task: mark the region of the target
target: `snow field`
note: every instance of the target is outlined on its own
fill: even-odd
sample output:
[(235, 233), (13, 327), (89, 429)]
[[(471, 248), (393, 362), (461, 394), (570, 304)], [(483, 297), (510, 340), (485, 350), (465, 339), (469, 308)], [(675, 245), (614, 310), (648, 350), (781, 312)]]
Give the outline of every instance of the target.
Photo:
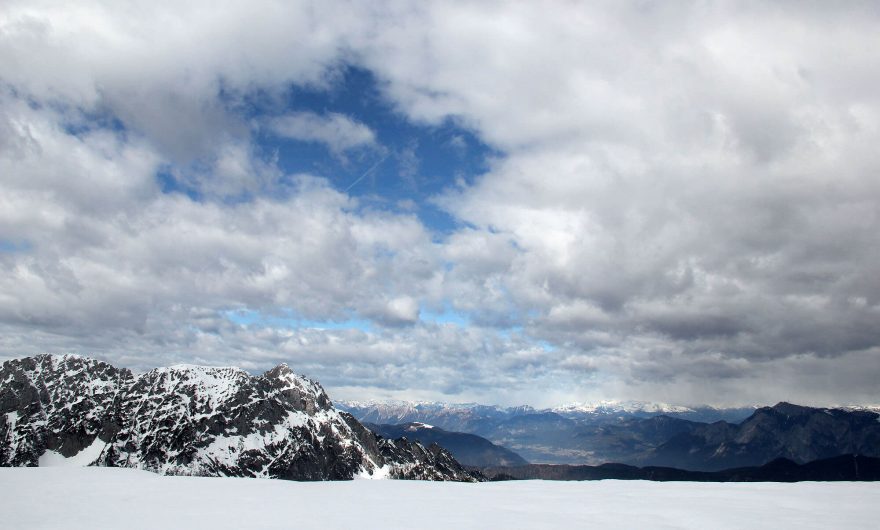
[(404, 481), (364, 481), (305, 483), (271, 480), (223, 478), (169, 477), (131, 469), (58, 467), (52, 468), (0, 468), (0, 528), (110, 529), (173, 528), (296, 528), (300, 529), (371, 528), (723, 528), (877, 528), (880, 511), (880, 483), (666, 483), (639, 481), (556, 482), (524, 481), (474, 484)]

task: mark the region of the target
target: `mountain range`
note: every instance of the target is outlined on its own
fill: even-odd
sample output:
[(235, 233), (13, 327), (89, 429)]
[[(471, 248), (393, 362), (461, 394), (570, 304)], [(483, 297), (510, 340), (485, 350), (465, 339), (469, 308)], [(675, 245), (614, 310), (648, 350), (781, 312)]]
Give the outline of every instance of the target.
[(4, 362), (0, 371), (0, 466), (32, 466), (62, 463), (135, 468), (173, 475), (230, 476), (310, 480), (351, 479), (355, 477), (469, 481), (480, 480), (479, 474), (464, 469), (448, 452), (435, 443), (427, 447), (408, 439), (390, 440), (375, 435), (349, 414), (336, 409), (319, 383), (293, 373), (285, 364), (255, 377), (237, 368), (214, 368), (186, 365), (155, 369), (140, 375), (93, 359), (71, 355), (40, 355)]
[(378, 425), (416, 423), (429, 424), (448, 431), (475, 434), (516, 453), (529, 462), (560, 464), (599, 464), (607, 462), (627, 461), (665, 441), (673, 435), (690, 428), (694, 421), (743, 420), (756, 408), (740, 408), (720, 409), (706, 406), (692, 407), (636, 402), (607, 401), (591, 404), (580, 403), (553, 408), (537, 409), (529, 406), (503, 407), (474, 404), (452, 404), (433, 402), (415, 402), (339, 401), (336, 406), (349, 412), (361, 421)]
[(397, 424), (411, 422), (422, 422), (453, 431), (471, 432), (486, 422), (498, 422), (520, 416), (552, 413), (568, 419), (584, 421), (597, 421), (627, 418), (645, 418), (662, 415), (695, 421), (710, 422), (721, 420), (736, 422), (748, 417), (758, 406), (718, 408), (706, 405), (689, 407), (651, 402), (607, 400), (591, 403), (572, 403), (555, 407), (538, 409), (527, 405), (508, 407), (470, 403), (450, 403), (426, 401), (337, 401), (337, 406), (368, 422), (380, 424)]
[[(880, 415), (869, 408), (814, 408), (781, 403), (774, 406), (743, 409), (722, 409), (649, 406), (564, 407), (540, 410), (527, 407), (504, 408), (479, 405), (448, 405), (433, 403), (357, 403), (345, 402), (340, 405), (360, 419), (368, 421), (399, 419), (429, 423), (437, 427), (459, 430), (484, 437), (493, 443), (513, 451), (531, 463), (583, 465), (596, 465), (613, 462), (641, 466), (666, 466), (698, 471), (713, 471), (746, 466), (760, 466), (778, 458), (785, 458), (799, 464), (845, 454), (857, 454), (880, 458)], [(695, 421), (693, 414), (698, 412), (711, 421)]]
[(805, 407), (783, 402), (771, 407), (761, 407), (742, 423), (734, 424), (721, 421), (710, 424), (690, 425), (657, 446), (636, 461), (643, 463), (688, 469), (711, 471), (743, 466), (758, 466), (778, 458), (784, 458), (799, 463), (834, 457), (843, 454), (855, 454), (880, 458), (880, 414), (870, 411)]
[[(282, 365), (256, 376), (239, 369), (178, 365), (138, 375), (97, 360), (71, 355), (41, 355), (8, 361), (0, 369), (0, 466), (26, 466), (68, 464), (128, 467), (175, 475), (262, 477), (301, 480), (351, 479), (356, 477), (475, 481), (483, 477), (471, 468), (521, 467), (527, 463), (593, 465), (613, 462), (624, 465), (706, 472), (763, 466), (781, 458), (798, 465), (845, 455), (880, 458), (880, 413), (858, 408), (813, 408), (786, 403), (751, 409), (738, 422), (721, 419), (744, 414), (746, 410), (678, 407), (612, 402), (545, 409), (428, 403), (342, 403), (338, 410), (320, 385)], [(694, 421), (694, 414), (709, 415), (712, 421)]]

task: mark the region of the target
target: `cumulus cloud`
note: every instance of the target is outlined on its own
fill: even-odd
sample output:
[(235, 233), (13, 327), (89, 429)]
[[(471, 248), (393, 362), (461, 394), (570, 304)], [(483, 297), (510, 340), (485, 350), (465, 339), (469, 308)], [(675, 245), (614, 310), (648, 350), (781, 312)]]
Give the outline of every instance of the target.
[[(7, 1), (0, 19), (0, 241), (13, 241), (0, 250), (0, 345), (3, 356), (75, 349), (141, 368), (177, 361), (238, 364), (257, 371), (284, 360), (356, 398), (358, 389), (372, 395), (461, 398), (536, 403), (608, 397), (737, 403), (786, 399), (828, 403), (877, 399), (880, 309), (880, 179), (880, 70), (876, 10), (866, 4), (752, 4), (746, 6), (623, 3), (611, 5), (441, 2), (410, 5), (263, 3), (241, 6), (206, 3), (131, 5)], [(257, 140), (246, 108), (258, 96), (268, 117), (260, 123), (282, 137), (323, 143), (335, 155), (377, 144), (377, 124), (322, 109), (292, 112), (281, 103), (291, 86), (331, 90), (348, 64), (372, 71), (385, 102), (416, 127), (456, 124), (496, 151), (484, 173), (450, 185), (432, 201), (454, 217), (457, 229), (438, 235), (411, 213), (383, 211), (333, 188), (323, 176), (285, 174)], [(316, 321), (371, 320), (372, 330), (243, 326), (228, 319), (229, 310), (295, 314)], [(420, 308), (466, 315), (469, 327), (420, 321)], [(175, 184), (164, 191), (160, 174)], [(418, 160), (401, 170), (418, 172)]]
[(417, 300), (408, 296), (403, 296), (384, 301), (380, 301), (378, 305), (366, 313), (366, 315), (389, 326), (395, 326), (413, 324), (419, 319), (419, 308)]

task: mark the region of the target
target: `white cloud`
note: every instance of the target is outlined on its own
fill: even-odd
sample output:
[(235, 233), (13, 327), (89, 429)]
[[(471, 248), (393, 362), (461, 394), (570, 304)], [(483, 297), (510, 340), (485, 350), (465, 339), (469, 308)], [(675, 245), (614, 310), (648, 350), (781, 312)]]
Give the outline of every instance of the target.
[(389, 300), (383, 311), (385, 320), (393, 324), (399, 323), (406, 324), (411, 324), (416, 322), (419, 317), (419, 307), (416, 299), (409, 297), (400, 297)]
[(312, 112), (296, 112), (272, 119), (268, 127), (276, 134), (288, 138), (305, 141), (313, 141), (325, 144), (333, 152), (339, 154), (350, 149), (374, 145), (376, 141), (375, 134), (369, 127), (344, 115), (336, 113), (329, 113), (325, 115), (319, 115)]

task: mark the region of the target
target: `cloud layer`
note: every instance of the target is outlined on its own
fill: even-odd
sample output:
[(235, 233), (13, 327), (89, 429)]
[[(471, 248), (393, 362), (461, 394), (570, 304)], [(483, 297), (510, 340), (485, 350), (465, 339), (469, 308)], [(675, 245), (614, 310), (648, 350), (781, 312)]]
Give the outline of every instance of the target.
[[(351, 398), (378, 396), (460, 399), (544, 405), (570, 400), (614, 397), (731, 404), (786, 399), (813, 403), (874, 402), (880, 373), (880, 156), (879, 14), (873, 5), (712, 4), (439, 3), (405, 4), (260, 2), (248, 5), (7, 2), (0, 16), (0, 343), (3, 356), (76, 349), (141, 369), (177, 361), (240, 365), (256, 371), (285, 360)], [(416, 127), (463, 127), (495, 150), (487, 171), (451, 182), (430, 201), (455, 219), (456, 229), (440, 231), (410, 209), (390, 208), (331, 186), (332, 175), (284, 173), (256, 130), (325, 146), (332, 157), (363, 147), (379, 149), (375, 124), (326, 109), (290, 110), (283, 101), (292, 86), (332, 92), (349, 65), (372, 72), (384, 102)], [(245, 325), (228, 316), (243, 309), (267, 317)], [(256, 127), (250, 109), (255, 99), (263, 110)], [(293, 314), (299, 325), (277, 324)]]

